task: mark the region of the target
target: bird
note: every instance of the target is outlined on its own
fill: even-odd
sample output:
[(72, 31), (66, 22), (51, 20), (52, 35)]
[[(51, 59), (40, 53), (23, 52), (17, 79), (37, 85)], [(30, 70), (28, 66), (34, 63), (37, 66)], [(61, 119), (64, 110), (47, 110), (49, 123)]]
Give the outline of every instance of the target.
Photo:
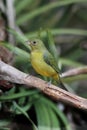
[(57, 63), (54, 57), (48, 50), (44, 44), (43, 41), (37, 38), (33, 38), (35, 39), (29, 41), (29, 39), (27, 42), (31, 49), (30, 54), (30, 58), (31, 64), (35, 71), (39, 74), (43, 76), (50, 77), (52, 79), (56, 80), (62, 87), (62, 88), (66, 90), (65, 86), (63, 84), (60, 79), (60, 71), (58, 67)]

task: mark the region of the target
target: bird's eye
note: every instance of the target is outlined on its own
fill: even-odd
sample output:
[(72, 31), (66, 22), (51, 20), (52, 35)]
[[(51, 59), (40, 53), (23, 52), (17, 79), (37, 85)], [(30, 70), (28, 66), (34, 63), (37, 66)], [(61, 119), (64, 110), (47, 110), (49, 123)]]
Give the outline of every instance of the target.
[(36, 44), (36, 41), (33, 41), (33, 44)]

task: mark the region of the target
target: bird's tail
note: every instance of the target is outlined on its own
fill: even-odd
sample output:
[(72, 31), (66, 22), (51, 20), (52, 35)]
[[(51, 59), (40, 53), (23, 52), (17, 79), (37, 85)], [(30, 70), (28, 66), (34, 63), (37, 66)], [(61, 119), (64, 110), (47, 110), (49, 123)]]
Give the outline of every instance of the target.
[(61, 80), (58, 82), (58, 83), (61, 88), (67, 91), (68, 91), (68, 90), (64, 84), (63, 84)]
[(56, 75), (53, 77), (56, 81), (58, 86), (61, 86), (59, 87), (65, 90), (68, 91), (68, 90), (64, 84), (62, 82), (59, 75)]

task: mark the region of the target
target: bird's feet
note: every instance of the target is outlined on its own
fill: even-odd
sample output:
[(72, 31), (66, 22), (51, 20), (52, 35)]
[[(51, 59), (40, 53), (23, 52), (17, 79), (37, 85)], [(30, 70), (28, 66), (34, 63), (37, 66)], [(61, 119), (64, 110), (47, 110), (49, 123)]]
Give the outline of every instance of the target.
[(48, 86), (50, 86), (52, 82), (52, 81), (51, 79), (48, 83), (47, 81)]

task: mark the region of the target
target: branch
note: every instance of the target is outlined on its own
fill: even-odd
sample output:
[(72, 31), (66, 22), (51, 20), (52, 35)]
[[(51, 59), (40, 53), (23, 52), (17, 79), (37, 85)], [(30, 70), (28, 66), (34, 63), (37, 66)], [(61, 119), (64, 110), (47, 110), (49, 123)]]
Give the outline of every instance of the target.
[(48, 95), (56, 100), (62, 101), (62, 102), (66, 103), (71, 104), (71, 105), (84, 110), (87, 110), (87, 99), (83, 98), (71, 93), (64, 90), (51, 84), (52, 85), (48, 85), (44, 80), (37, 78), (33, 76), (31, 76), (18, 70), (15, 68), (1, 61), (0, 62), (0, 79), (8, 80), (9, 81), (14, 83), (23, 84), (27, 85), (29, 87), (31, 86), (39, 89), (44, 92), (44, 93)]
[(75, 68), (67, 71), (63, 73), (62, 72), (61, 78), (62, 82), (69, 83), (74, 82), (72, 81), (76, 81), (87, 80), (87, 67), (84, 66), (84, 67)]
[(5, 13), (5, 8), (3, 3), (4, 2), (0, 0), (0, 8), (3, 13)]
[(87, 67), (82, 67), (80, 68), (76, 68), (63, 73), (62, 75), (62, 79), (64, 77), (70, 77), (79, 75), (83, 74), (87, 74)]
[[(9, 29), (10, 28), (15, 29), (15, 25), (16, 27), (15, 22), (15, 17), (14, 4), (14, 0), (8, 1), (10, 0), (6, 0), (7, 7), (6, 12), (8, 24)], [(13, 44), (14, 46), (15, 40), (13, 35), (9, 33), (9, 42)]]

